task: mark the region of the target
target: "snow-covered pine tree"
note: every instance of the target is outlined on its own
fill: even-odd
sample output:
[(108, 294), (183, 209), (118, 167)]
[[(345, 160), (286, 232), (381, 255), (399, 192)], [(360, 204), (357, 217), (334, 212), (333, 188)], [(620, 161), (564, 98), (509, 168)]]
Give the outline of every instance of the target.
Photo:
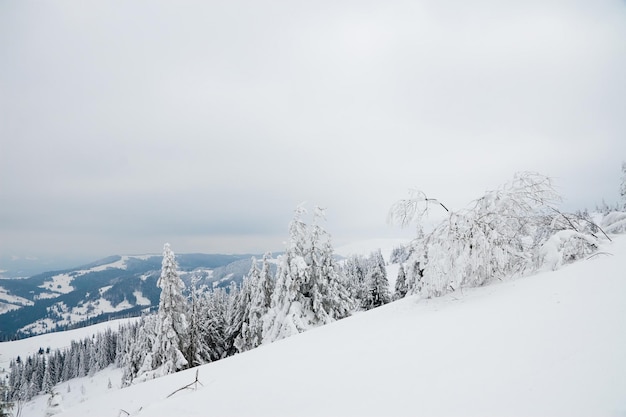
[(366, 279), (367, 277), (369, 264), (367, 259), (360, 255), (350, 255), (345, 261), (342, 269), (347, 281), (350, 292), (351, 298), (356, 304), (357, 308), (367, 309), (368, 289)]
[(184, 285), (178, 274), (175, 256), (167, 242), (164, 246), (161, 275), (157, 283), (158, 287), (161, 288), (159, 307), (157, 315), (157, 326), (156, 339), (153, 349), (153, 361), (155, 368), (159, 368), (162, 375), (173, 373), (188, 367), (189, 363), (188, 359), (184, 357), (183, 352), (188, 352), (188, 325), (185, 313), (186, 309), (186, 301), (182, 293)]
[(221, 288), (217, 288), (211, 291), (206, 291), (198, 300), (198, 316), (200, 332), (199, 349), (198, 354), (204, 364), (221, 359), (225, 357), (226, 353), (227, 309), (228, 310), (229, 297), (225, 290)]
[(252, 262), (254, 266), (249, 275), (250, 285), (250, 304), (248, 310), (248, 315), (242, 328), (241, 336), (237, 341), (236, 347), (240, 353), (257, 347), (262, 343), (263, 333), (263, 320), (271, 305), (272, 294), (274, 289), (274, 282), (271, 273), (269, 261), (271, 254), (266, 253), (263, 258), (261, 270), (256, 269), (256, 262)]
[(352, 304), (345, 281), (341, 276), (333, 258), (334, 254), (330, 240), (330, 236), (318, 223), (323, 217), (323, 210), (316, 208), (314, 227), (308, 227), (301, 217), (307, 212), (303, 207), (299, 206), (289, 227), (289, 245), (284, 255), (280, 257), (275, 288), (270, 309), (264, 321), (263, 343), (267, 343), (287, 337), (347, 316), (352, 311)]
[(400, 264), (395, 285), (394, 300), (397, 300), (405, 297), (408, 291), (408, 287), (406, 277), (404, 266)]
[(367, 309), (376, 308), (391, 301), (391, 298), (389, 290), (389, 284), (386, 271), (385, 262), (380, 249), (378, 251), (374, 252), (370, 255), (370, 265), (367, 277), (366, 278), (368, 289)]
[(88, 339), (87, 348), (89, 360), (88, 363), (88, 375), (93, 376), (96, 372), (100, 370), (99, 365), (98, 367), (97, 352), (96, 347), (94, 342), (92, 339)]
[(88, 371), (88, 352), (84, 343), (78, 342), (78, 356), (77, 354), (78, 361), (78, 372), (77, 376), (80, 377), (86, 376)]
[(252, 266), (247, 276), (243, 280), (239, 297), (239, 307), (238, 309), (241, 315), (241, 322), (239, 332), (234, 341), (234, 346), (239, 353), (253, 348), (251, 341), (250, 328), (250, 322), (252, 318), (251, 312), (252, 304), (252, 298), (255, 291), (255, 286), (260, 282), (260, 271), (257, 265), (256, 259), (253, 256), (252, 261)]
[(225, 350), (224, 357), (231, 356), (237, 353), (236, 340), (240, 337), (245, 318), (248, 314), (251, 292), (249, 279), (244, 278), (239, 288), (234, 280), (229, 286), (226, 315), (225, 342)]
[(52, 380), (51, 369), (51, 362), (49, 356), (47, 359), (47, 363), (45, 369), (42, 384), (42, 391), (45, 393), (50, 393), (54, 385), (53, 381)]
[(199, 288), (198, 290), (199, 275), (194, 274), (191, 279), (191, 285), (189, 311), (189, 340), (188, 351), (186, 355), (190, 362), (190, 367), (194, 367), (203, 363), (200, 353), (202, 349), (201, 340), (201, 334), (199, 314)]
[(334, 257), (334, 251), (331, 241), (331, 236), (319, 223), (325, 219), (325, 211), (317, 206), (314, 212), (314, 221), (311, 228), (310, 249), (308, 258), (311, 271), (311, 294), (313, 311), (319, 324), (326, 324), (347, 317), (355, 309), (355, 304), (351, 299), (346, 277), (336, 263)]
[(8, 386), (6, 385), (4, 381), (0, 381), (0, 417), (11, 417), (11, 409), (13, 408), (13, 404), (9, 398), (10, 391)]
[(130, 386), (135, 380), (142, 381), (155, 377), (152, 372), (155, 368), (153, 360), (153, 353), (157, 337), (156, 333), (157, 329), (157, 318), (154, 314), (142, 318), (140, 322), (135, 326), (130, 326), (127, 332), (124, 332), (123, 342), (125, 345), (122, 365), (124, 370), (122, 378), (122, 386)]
[(271, 307), (264, 320), (263, 343), (268, 343), (305, 331), (311, 327), (312, 313), (310, 306), (310, 300), (306, 294), (309, 281), (309, 271), (305, 259), (305, 243), (308, 232), (307, 227), (301, 218), (306, 212), (303, 206), (298, 206), (295, 211), (294, 217), (289, 226), (289, 243), (285, 252), (279, 259), (275, 290), (272, 297)]

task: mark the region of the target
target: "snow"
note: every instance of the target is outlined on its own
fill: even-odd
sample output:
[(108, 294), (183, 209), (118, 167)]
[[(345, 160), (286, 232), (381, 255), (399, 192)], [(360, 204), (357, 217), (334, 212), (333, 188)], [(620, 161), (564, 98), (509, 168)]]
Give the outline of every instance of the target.
[(14, 304), (11, 304), (0, 301), (0, 314), (2, 314), (11, 311), (21, 308), (22, 307)]
[(120, 325), (130, 321), (139, 320), (138, 318), (113, 320), (82, 328), (61, 332), (50, 333), (10, 342), (0, 342), (0, 369), (7, 368), (11, 359), (15, 359), (18, 356), (26, 357), (35, 354), (41, 348), (62, 349), (70, 346), (71, 340), (79, 340), (97, 333), (102, 332), (109, 328), (117, 330)]
[(128, 258), (128, 256), (122, 256), (119, 260), (111, 263), (91, 268), (88, 270), (78, 272), (83, 274), (89, 272), (100, 272), (109, 269), (114, 269), (112, 268), (123, 270), (127, 269), (126, 263), (125, 263)]
[[(58, 384), (54, 390), (59, 396), (58, 400), (61, 411), (65, 410), (79, 404), (98, 397), (114, 389), (120, 389), (120, 382), (122, 375), (122, 369), (110, 366), (91, 377), (87, 376), (81, 378), (77, 378)], [(25, 404), (22, 413), (23, 416), (44, 417), (48, 407), (47, 402), (50, 397), (49, 395), (39, 395), (29, 402)], [(109, 380), (111, 383), (111, 388), (109, 388)]]
[(58, 293), (49, 292), (46, 292), (38, 294), (34, 297), (36, 300), (43, 299), (50, 299), (59, 297), (60, 294)]
[(70, 285), (74, 277), (67, 274), (59, 274), (52, 277), (50, 281), (45, 281), (40, 287), (56, 293), (60, 293), (65, 294), (73, 291), (75, 289)]
[[(606, 416), (626, 414), (626, 281), (626, 237), (617, 237), (612, 244), (605, 244), (598, 256), (537, 275), (455, 293), (437, 299), (420, 299), (415, 296), (213, 363), (148, 382), (91, 396), (71, 406), (64, 400), (62, 416), (119, 416), (122, 409), (134, 416), (243, 416), (420, 416)], [(193, 382), (197, 371), (202, 385), (167, 396)], [(32, 407), (27, 414), (36, 417), (45, 413)]]
[(0, 286), (0, 301), (11, 304), (15, 304), (18, 308), (21, 306), (29, 306), (35, 304), (31, 300), (11, 294), (4, 288)]
[(107, 291), (113, 287), (113, 285), (108, 285), (110, 286), (105, 286), (100, 288), (99, 291), (99, 295), (101, 296)]
[(132, 294), (136, 297), (136, 305), (142, 305), (147, 306), (151, 305), (151, 303), (149, 299), (146, 297), (142, 295), (144, 294), (140, 291), (136, 291)]
[(72, 280), (77, 277), (94, 272), (100, 272), (109, 269), (118, 269), (123, 270), (127, 269), (126, 263), (130, 258), (143, 259), (148, 259), (151, 255), (141, 255), (137, 256), (121, 256), (119, 260), (106, 264), (97, 266), (89, 269), (72, 272), (72, 275), (66, 274), (59, 274), (51, 277), (51, 280), (46, 281), (39, 287), (58, 293), (66, 294), (74, 290), (74, 289), (71, 285)]
[(25, 298), (10, 294), (4, 287), (0, 287), (0, 314), (15, 310), (16, 310), (24, 306), (34, 305), (33, 301), (29, 300)]
[[(106, 298), (102, 298), (81, 303), (77, 306), (69, 309), (65, 303), (61, 302), (56, 303), (46, 309), (50, 312), (53, 312), (63, 317), (54, 319), (46, 318), (39, 319), (21, 328), (20, 331), (26, 334), (40, 334), (54, 330), (58, 326), (65, 326), (74, 323), (79, 323), (102, 314), (116, 312), (131, 308), (133, 305), (126, 299), (114, 306)], [(142, 297), (142, 302), (145, 302), (146, 298)]]

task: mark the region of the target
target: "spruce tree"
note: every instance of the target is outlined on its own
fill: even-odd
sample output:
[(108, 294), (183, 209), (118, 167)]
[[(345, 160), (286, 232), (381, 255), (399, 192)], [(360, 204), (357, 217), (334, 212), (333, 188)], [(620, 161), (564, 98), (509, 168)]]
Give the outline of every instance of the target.
[(0, 381), (0, 417), (11, 417), (11, 410), (13, 407), (13, 403), (10, 401), (9, 396), (10, 392), (9, 391), (9, 387), (3, 382), (5, 381)]
[(161, 290), (157, 322), (156, 342), (153, 348), (153, 358), (156, 368), (160, 368), (163, 375), (175, 372), (186, 368), (190, 362), (184, 357), (183, 353), (188, 351), (187, 347), (188, 343), (187, 336), (188, 326), (185, 313), (186, 309), (186, 301), (182, 294), (184, 284), (178, 274), (175, 256), (167, 242), (164, 247), (161, 275), (157, 283)]
[(191, 279), (192, 288), (190, 296), (191, 300), (189, 314), (189, 340), (188, 351), (186, 356), (190, 361), (190, 367), (194, 367), (199, 365), (203, 362), (200, 353), (202, 349), (201, 344), (201, 333), (199, 315), (199, 290), (197, 286), (199, 279), (198, 275), (194, 274)]
[(239, 311), (241, 315), (241, 322), (239, 334), (236, 337), (234, 345), (238, 352), (242, 352), (253, 348), (251, 338), (252, 340), (252, 335), (250, 333), (251, 328), (250, 323), (253, 318), (251, 313), (252, 305), (252, 299), (254, 295), (256, 286), (260, 280), (260, 271), (257, 266), (257, 262), (255, 258), (252, 258), (252, 265), (248, 274), (243, 280), (240, 293), (239, 306)]
[(274, 282), (271, 273), (269, 261), (271, 255), (267, 252), (263, 258), (261, 269), (260, 271), (254, 266), (249, 275), (250, 295), (250, 303), (248, 311), (248, 316), (242, 328), (242, 332), (241, 337), (238, 342), (237, 349), (241, 352), (252, 349), (260, 345), (263, 339), (263, 320), (271, 305), (272, 294), (274, 289)]
[(314, 225), (310, 227), (301, 219), (307, 211), (301, 206), (296, 209), (294, 218), (289, 227), (289, 245), (284, 255), (280, 257), (275, 288), (270, 309), (264, 320), (263, 342), (267, 343), (293, 335), (347, 316), (352, 311), (352, 305), (345, 280), (339, 273), (333, 258), (334, 254), (330, 240), (330, 236), (318, 223), (323, 217), (323, 210), (316, 208)]
[(370, 267), (367, 278), (368, 290), (368, 308), (373, 308), (378, 307), (391, 301), (391, 297), (389, 291), (389, 283), (387, 277), (385, 263), (380, 249), (370, 255)]
[(229, 296), (223, 288), (217, 288), (212, 291), (206, 292), (199, 301), (199, 312), (201, 333), (200, 342), (200, 352), (203, 362), (210, 362), (225, 358), (227, 349), (227, 342), (228, 312)]
[(400, 264), (396, 281), (395, 288), (394, 299), (400, 299), (405, 297), (408, 291), (405, 269), (404, 271), (404, 265)]

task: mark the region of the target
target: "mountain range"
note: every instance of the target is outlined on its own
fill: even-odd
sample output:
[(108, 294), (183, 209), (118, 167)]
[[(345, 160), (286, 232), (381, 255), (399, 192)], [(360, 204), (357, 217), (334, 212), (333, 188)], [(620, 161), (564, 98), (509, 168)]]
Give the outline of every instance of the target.
[[(116, 318), (137, 316), (158, 306), (160, 291), (157, 284), (161, 268), (162, 255), (115, 255), (92, 263), (69, 269), (46, 272), (21, 279), (0, 279), (0, 340), (9, 340), (78, 327)], [(181, 277), (189, 289), (192, 276), (197, 276), (197, 286), (226, 287), (233, 281), (240, 282), (250, 268), (252, 255), (248, 254), (235, 255), (215, 254), (181, 254), (176, 257)]]

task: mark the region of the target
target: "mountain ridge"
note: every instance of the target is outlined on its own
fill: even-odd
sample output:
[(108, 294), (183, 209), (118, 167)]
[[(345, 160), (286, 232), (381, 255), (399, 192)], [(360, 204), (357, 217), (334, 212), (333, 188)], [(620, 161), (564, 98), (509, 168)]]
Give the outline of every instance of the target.
[[(162, 255), (154, 254), (136, 255), (113, 255), (72, 268), (49, 271), (19, 279), (0, 279), (0, 340), (9, 340), (54, 331), (69, 329), (112, 319), (137, 315), (158, 305), (159, 291), (156, 285), (160, 272)], [(191, 253), (176, 255), (182, 280), (189, 286), (194, 273), (199, 279), (198, 285), (216, 286), (228, 286), (232, 280), (239, 282), (248, 271), (254, 254), (214, 254)]]

